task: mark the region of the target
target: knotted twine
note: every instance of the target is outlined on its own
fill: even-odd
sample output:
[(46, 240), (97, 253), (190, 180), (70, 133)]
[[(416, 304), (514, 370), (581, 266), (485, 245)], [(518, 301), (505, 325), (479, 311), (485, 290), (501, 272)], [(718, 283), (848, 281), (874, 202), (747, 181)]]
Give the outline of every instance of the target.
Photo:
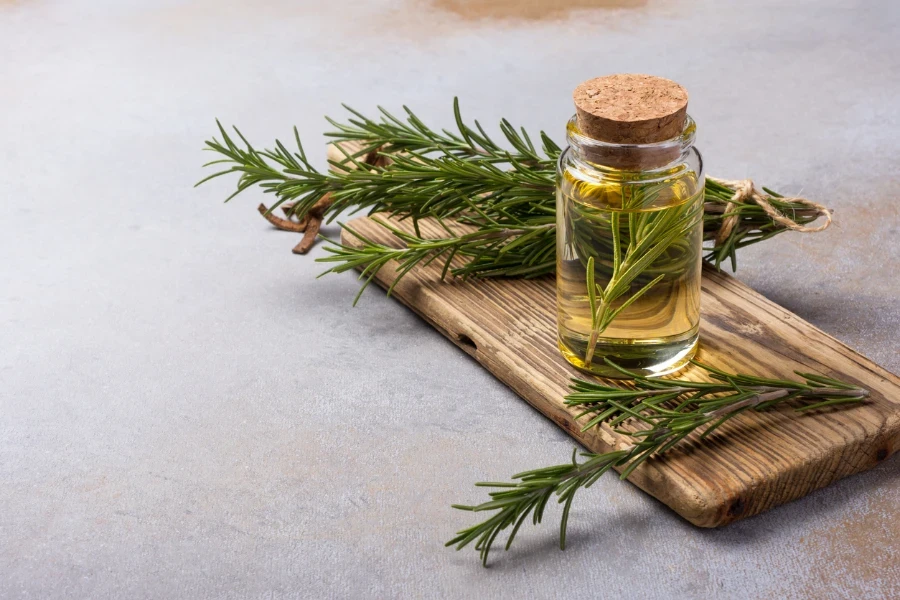
[(770, 218), (787, 229), (802, 232), (819, 232), (829, 227), (832, 222), (832, 210), (818, 203), (802, 197), (782, 197), (777, 200), (788, 203), (794, 203), (808, 206), (817, 212), (817, 217), (824, 216), (826, 220), (823, 224), (816, 226), (810, 226), (799, 224), (776, 209), (771, 203), (772, 196), (761, 192), (756, 189), (752, 180), (726, 180), (707, 176), (708, 179), (718, 184), (734, 190), (734, 194), (725, 207), (725, 217), (715, 239), (716, 246), (721, 245), (729, 236), (738, 222), (740, 217), (739, 213), (735, 211), (737, 203), (747, 203), (751, 200), (763, 209)]
[[(315, 242), (327, 211), (334, 202), (330, 192), (326, 192), (307, 212), (302, 218), (297, 218), (293, 211), (294, 202), (284, 202), (281, 206), (286, 218), (275, 216), (262, 202), (258, 207), (258, 212), (276, 228), (285, 231), (304, 233), (303, 239), (292, 249), (294, 254), (306, 254)], [(361, 155), (362, 150), (366, 147), (363, 142), (352, 140), (331, 143), (327, 147), (327, 155), (330, 165), (330, 170), (336, 172), (353, 170), (365, 166), (381, 167), (389, 164), (390, 159), (379, 154), (377, 148)]]

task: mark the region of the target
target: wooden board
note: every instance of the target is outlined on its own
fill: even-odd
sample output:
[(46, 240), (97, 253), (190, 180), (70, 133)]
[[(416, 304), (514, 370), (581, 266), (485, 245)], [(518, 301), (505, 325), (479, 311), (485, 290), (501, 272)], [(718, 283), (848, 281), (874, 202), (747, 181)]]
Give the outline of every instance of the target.
[[(721, 369), (779, 378), (794, 378), (793, 370), (819, 373), (869, 388), (872, 398), (866, 405), (844, 410), (799, 415), (789, 410), (742, 413), (702, 443), (688, 442), (638, 468), (628, 479), (695, 525), (714, 528), (803, 496), (838, 479), (870, 468), (893, 453), (900, 443), (900, 379), (843, 344), (724, 273), (705, 266), (703, 274), (700, 361)], [(563, 400), (571, 377), (589, 377), (570, 366), (561, 356), (556, 343), (555, 280), (551, 277), (534, 280), (498, 279), (440, 282), (440, 266), (413, 269), (394, 289), (393, 296), (422, 317), (592, 452), (603, 452), (622, 445), (623, 437), (605, 428), (584, 432)], [(350, 223), (357, 231), (381, 243), (396, 245), (396, 238), (365, 217)], [(704, 379), (706, 374), (692, 365), (678, 374), (679, 378)], [(395, 269), (389, 265), (376, 274), (381, 285), (392, 283)], [(439, 228), (424, 224), (423, 235), (441, 237)], [(343, 243), (354, 246), (356, 239), (345, 234)]]

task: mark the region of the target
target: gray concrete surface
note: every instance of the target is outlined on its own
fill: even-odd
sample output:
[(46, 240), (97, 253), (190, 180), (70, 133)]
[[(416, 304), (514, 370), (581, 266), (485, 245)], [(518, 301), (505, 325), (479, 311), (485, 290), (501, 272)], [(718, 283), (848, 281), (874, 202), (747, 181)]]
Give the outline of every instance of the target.
[(0, 1), (0, 580), (0, 598), (713, 598), (900, 598), (900, 476), (897, 459), (799, 501), (721, 530), (696, 529), (626, 483), (610, 478), (583, 495), (572, 512), (569, 550), (556, 550), (555, 513), (543, 528), (525, 530), (515, 548), (482, 570), (473, 552), (454, 553), (441, 544), (471, 519), (448, 505), (484, 497), (470, 484), (568, 458), (571, 440), (415, 316), (373, 288), (355, 310), (349, 304), (358, 283), (349, 275), (313, 281), (321, 266), (290, 253), (295, 237), (271, 230), (255, 213), (256, 193), (221, 206), (231, 181), (193, 190), (204, 156), (198, 151), (219, 116), (261, 143), (288, 136), (294, 123), (313, 149), (342, 100), (364, 110), (407, 103), (433, 122), (450, 125), (450, 97), (459, 95), (468, 114), (491, 124), (502, 116), (561, 137), (573, 86), (586, 77), (617, 71), (651, 72), (674, 78), (688, 87), (710, 173), (732, 178), (750, 176), (786, 192), (800, 192), (834, 206), (839, 223), (820, 236), (786, 235), (742, 254), (739, 276), (760, 291), (886, 366), (898, 372), (900, 226), (900, 5), (892, 1), (721, 2), (684, 0), (366, 2), (187, 0)]

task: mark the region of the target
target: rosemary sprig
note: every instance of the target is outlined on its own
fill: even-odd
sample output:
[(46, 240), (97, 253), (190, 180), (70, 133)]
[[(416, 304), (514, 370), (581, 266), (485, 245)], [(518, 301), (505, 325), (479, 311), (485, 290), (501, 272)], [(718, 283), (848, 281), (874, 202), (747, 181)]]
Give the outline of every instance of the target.
[[(554, 497), (563, 507), (560, 529), (560, 548), (565, 549), (567, 522), (574, 496), (579, 489), (589, 487), (610, 469), (619, 468), (622, 480), (647, 459), (664, 453), (696, 431), (703, 439), (729, 420), (747, 410), (763, 411), (786, 403), (798, 411), (808, 411), (859, 402), (868, 396), (868, 390), (820, 375), (796, 372), (804, 381), (780, 380), (728, 373), (700, 363), (694, 363), (708, 372), (714, 382), (700, 382), (646, 378), (621, 368), (607, 360), (608, 364), (634, 380), (634, 390), (574, 379), (571, 394), (566, 397), (565, 404), (580, 409), (579, 418), (589, 417), (582, 431), (603, 424), (630, 438), (631, 446), (606, 453), (581, 452), (582, 462), (577, 461), (577, 448), (568, 463), (527, 471), (514, 475), (511, 482), (484, 482), (475, 485), (497, 489), (489, 494), (490, 500), (478, 505), (452, 505), (459, 510), (494, 513), (483, 521), (460, 531), (446, 545), (461, 549), (473, 542), (485, 566), (492, 546), (501, 531), (512, 527), (504, 547), (508, 550), (524, 521), (530, 517), (533, 524), (541, 523), (547, 503)], [(627, 422), (634, 427), (627, 429), (621, 427)]]
[[(272, 210), (291, 200), (291, 215), (301, 218), (328, 193), (334, 201), (328, 212), (331, 219), (347, 208), (411, 217), (416, 220), (427, 216), (445, 219), (466, 215), (467, 220), (479, 212), (472, 207), (489, 209), (492, 214), (528, 215), (542, 212), (553, 216), (554, 162), (560, 149), (542, 133), (545, 157), (541, 157), (524, 130), (520, 133), (505, 120), (500, 127), (513, 151), (503, 150), (486, 135), (476, 121), (477, 132), (462, 122), (457, 103), (453, 103), (460, 134), (438, 133), (426, 128), (412, 112), (407, 109), (408, 125), (382, 109), (382, 122), (371, 121), (349, 108), (354, 117), (343, 125), (330, 120), (339, 130), (325, 134), (338, 140), (361, 142), (362, 148), (338, 161), (329, 161), (332, 172), (320, 172), (307, 161), (296, 127), (293, 131), (298, 151), (292, 152), (277, 140), (273, 149), (257, 150), (235, 127), (236, 140), (217, 122), (221, 139), (208, 140), (206, 149), (223, 156), (203, 166), (226, 164), (230, 166), (201, 180), (197, 185), (230, 173), (240, 174), (237, 190), (226, 201), (255, 184), (277, 197)], [(386, 167), (364, 164), (360, 160), (375, 150), (391, 159)]]
[[(494, 141), (477, 120), (471, 125), (464, 122), (456, 99), (453, 108), (456, 131), (430, 129), (406, 106), (403, 120), (381, 108), (379, 119), (371, 119), (352, 109), (346, 123), (328, 119), (335, 129), (325, 134), (338, 144), (354, 142), (359, 149), (329, 163), (331, 171), (321, 172), (309, 163), (295, 127), (296, 151), (276, 140), (274, 148), (258, 150), (235, 128), (235, 139), (219, 124), (219, 137), (206, 141), (206, 149), (219, 156), (206, 165), (221, 168), (196, 185), (231, 173), (239, 175), (237, 188), (226, 201), (254, 186), (276, 197), (272, 210), (289, 202), (289, 215), (302, 220), (318, 210), (329, 223), (345, 209), (412, 219), (414, 234), (398, 235), (398, 248), (384, 245), (350, 232), (363, 242), (363, 248), (349, 248), (338, 243), (326, 247), (331, 256), (323, 260), (336, 264), (328, 272), (343, 272), (350, 266), (384, 265), (387, 254), (398, 261), (397, 280), (410, 270), (406, 267), (432, 260), (443, 261), (445, 275), (534, 277), (551, 273), (555, 270), (555, 165), (561, 149), (542, 131), (539, 150), (527, 132), (504, 120), (499, 124), (505, 145)], [(728, 259), (736, 269), (736, 251), (786, 230), (754, 203), (737, 203), (728, 208), (734, 190), (713, 181), (706, 181), (704, 211), (704, 239), (714, 243), (705, 258), (718, 266)], [(814, 220), (818, 214), (805, 205), (785, 202), (769, 190), (775, 207), (801, 225)], [(423, 238), (418, 224), (421, 218), (434, 218), (447, 232), (446, 239)], [(736, 212), (739, 218), (726, 239), (718, 243), (714, 241), (724, 220)], [(462, 266), (451, 267), (450, 257), (462, 258)], [(368, 282), (377, 269), (365, 270)], [(365, 160), (376, 156), (375, 165)], [(480, 235), (482, 243), (472, 244)]]
[[(360, 241), (362, 245), (357, 247), (336, 243), (325, 248), (331, 255), (316, 260), (320, 262), (334, 262), (338, 264), (318, 277), (334, 272), (338, 273), (354, 269), (362, 271), (359, 276), (364, 282), (354, 300), (355, 304), (380, 268), (394, 260), (398, 263), (397, 275), (386, 293), (391, 294), (394, 287), (406, 273), (419, 264), (427, 265), (438, 260), (443, 262), (441, 279), (445, 278), (455, 256), (459, 254), (470, 255), (488, 252), (506, 243), (512, 238), (522, 246), (530, 237), (540, 236), (556, 225), (552, 223), (545, 223), (510, 227), (497, 224), (486, 225), (474, 231), (447, 238), (424, 239), (408, 233), (377, 217), (373, 217), (374, 221), (389, 230), (406, 245), (399, 249), (375, 243), (346, 224), (340, 224), (346, 232)], [(530, 259), (518, 269), (510, 269), (511, 273), (528, 276)], [(537, 258), (553, 260), (552, 245), (549, 250), (541, 253)], [(457, 275), (465, 277), (468, 271), (464, 268), (454, 270)], [(550, 257), (542, 256), (550, 252)]]
[[(586, 368), (591, 365), (599, 337), (620, 313), (646, 293), (668, 274), (654, 262), (676, 245), (683, 245), (690, 233), (700, 223), (701, 207), (697, 202), (689, 201), (681, 205), (663, 210), (629, 214), (625, 218), (626, 235), (623, 236), (622, 214), (618, 212), (594, 216), (583, 210), (580, 217), (586, 223), (591, 222), (591, 231), (609, 236), (612, 256), (608, 277), (603, 285), (596, 283), (594, 269), (596, 263), (589, 244), (584, 247), (588, 257), (586, 266), (587, 276), (586, 286), (590, 306), (592, 326), (584, 361)], [(641, 205), (646, 195), (654, 193), (652, 189), (641, 190), (635, 197), (625, 199), (625, 209)], [(617, 307), (613, 308), (615, 302), (630, 290), (640, 276), (647, 281)], [(678, 253), (683, 257), (676, 263), (676, 269), (684, 269), (684, 262), (690, 262), (690, 253)], [(652, 264), (657, 268), (653, 272), (647, 272)]]

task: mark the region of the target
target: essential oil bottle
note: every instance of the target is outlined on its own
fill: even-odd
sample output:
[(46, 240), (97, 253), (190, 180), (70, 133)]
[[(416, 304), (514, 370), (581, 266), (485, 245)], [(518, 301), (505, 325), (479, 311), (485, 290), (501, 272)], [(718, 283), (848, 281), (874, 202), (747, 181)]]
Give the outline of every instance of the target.
[(687, 91), (671, 80), (645, 75), (623, 74), (592, 79), (579, 85), (574, 92), (576, 113), (567, 125), (568, 146), (559, 158), (557, 186), (557, 287), (559, 348), (568, 361), (580, 369), (602, 376), (623, 377), (610, 363), (645, 376), (661, 375), (681, 369), (695, 354), (699, 332), (704, 180), (702, 157), (694, 145), (696, 125), (687, 114)]

